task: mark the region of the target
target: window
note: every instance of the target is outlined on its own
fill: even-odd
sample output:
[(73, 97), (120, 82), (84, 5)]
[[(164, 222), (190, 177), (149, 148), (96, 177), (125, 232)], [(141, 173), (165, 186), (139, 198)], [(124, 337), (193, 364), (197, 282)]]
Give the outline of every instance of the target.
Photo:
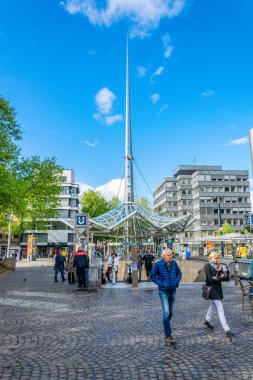
[(68, 233), (68, 242), (73, 242), (74, 240), (74, 234), (72, 233)]
[(229, 187), (225, 187), (225, 192), (229, 192)]
[(69, 187), (64, 187), (66, 186), (62, 187), (62, 191), (61, 194), (64, 195), (69, 195)]

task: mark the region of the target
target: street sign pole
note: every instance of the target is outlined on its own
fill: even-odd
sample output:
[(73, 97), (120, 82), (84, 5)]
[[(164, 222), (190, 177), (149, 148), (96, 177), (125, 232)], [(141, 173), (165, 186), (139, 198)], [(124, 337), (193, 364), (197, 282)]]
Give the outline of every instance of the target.
[(86, 212), (85, 214), (77, 213), (75, 219), (75, 227), (76, 231), (79, 235), (79, 240), (82, 233), (86, 232), (87, 245), (87, 249), (89, 253), (89, 216)]

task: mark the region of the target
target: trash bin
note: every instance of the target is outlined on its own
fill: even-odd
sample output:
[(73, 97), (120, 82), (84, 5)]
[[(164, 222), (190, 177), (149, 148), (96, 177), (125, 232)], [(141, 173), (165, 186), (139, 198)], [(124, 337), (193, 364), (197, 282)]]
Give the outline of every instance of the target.
[(191, 252), (192, 251), (188, 250), (186, 252), (186, 260), (190, 260), (191, 258)]

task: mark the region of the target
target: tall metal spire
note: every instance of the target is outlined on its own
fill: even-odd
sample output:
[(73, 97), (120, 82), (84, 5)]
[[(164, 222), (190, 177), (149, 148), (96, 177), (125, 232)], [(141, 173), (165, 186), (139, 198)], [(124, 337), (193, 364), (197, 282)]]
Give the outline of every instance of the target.
[(128, 38), (127, 36), (126, 59), (126, 114), (125, 137), (125, 202), (134, 202), (133, 176), (133, 166), (132, 145), (132, 141), (131, 120), (130, 97), (130, 87), (129, 72), (128, 49)]

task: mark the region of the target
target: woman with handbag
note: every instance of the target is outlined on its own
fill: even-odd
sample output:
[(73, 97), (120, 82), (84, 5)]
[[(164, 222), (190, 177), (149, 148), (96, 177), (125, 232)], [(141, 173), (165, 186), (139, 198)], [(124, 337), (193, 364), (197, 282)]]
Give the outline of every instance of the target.
[(212, 252), (209, 256), (209, 263), (207, 263), (205, 267), (206, 281), (206, 286), (211, 288), (209, 295), (209, 299), (211, 300), (211, 304), (207, 312), (206, 317), (206, 321), (203, 323), (210, 329), (214, 329), (214, 326), (210, 323), (212, 318), (215, 307), (217, 308), (219, 318), (223, 328), (226, 333), (226, 337), (231, 339), (234, 334), (230, 329), (227, 323), (225, 316), (222, 302), (223, 296), (221, 281), (225, 280), (225, 275), (222, 268), (221, 264), (218, 264), (219, 252)]

